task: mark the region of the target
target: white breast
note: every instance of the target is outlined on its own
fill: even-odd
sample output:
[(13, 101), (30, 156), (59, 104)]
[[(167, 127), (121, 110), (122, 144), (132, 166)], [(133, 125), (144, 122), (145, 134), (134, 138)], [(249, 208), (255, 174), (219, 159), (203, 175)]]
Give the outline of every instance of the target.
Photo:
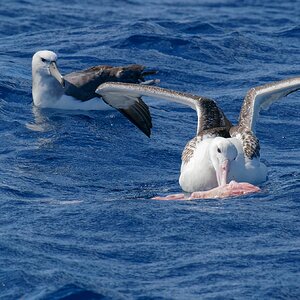
[(184, 161), (181, 166), (181, 174), (179, 179), (179, 183), (182, 189), (187, 192), (202, 191), (211, 189), (217, 186), (217, 181), (216, 174), (209, 157), (208, 150), (209, 145), (213, 139), (207, 139), (196, 144), (196, 148), (192, 157), (185, 165)]

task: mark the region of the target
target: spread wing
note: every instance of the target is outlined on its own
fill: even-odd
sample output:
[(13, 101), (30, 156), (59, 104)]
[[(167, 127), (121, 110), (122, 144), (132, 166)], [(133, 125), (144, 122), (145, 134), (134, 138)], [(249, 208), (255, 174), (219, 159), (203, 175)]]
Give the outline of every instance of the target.
[(255, 87), (249, 90), (244, 100), (240, 113), (238, 125), (231, 128), (230, 131), (230, 135), (239, 139), (242, 143), (245, 156), (250, 159), (260, 156), (260, 147), (258, 138), (255, 135), (255, 126), (261, 109), (268, 109), (271, 104), (276, 101), (279, 100), (287, 95), (300, 89), (300, 77), (296, 77)]
[(150, 138), (152, 125), (151, 115), (148, 107), (143, 101), (140, 97), (132, 97), (125, 95), (116, 96), (112, 102), (110, 97), (106, 95), (101, 95), (101, 96), (105, 102), (118, 110), (125, 116), (135, 125), (146, 135)]
[(300, 77), (292, 78), (280, 81), (267, 84), (250, 89), (246, 95), (241, 110), (239, 118), (239, 125), (237, 126), (243, 127), (255, 132), (255, 127), (259, 113), (261, 109), (268, 109), (271, 104), (276, 101), (300, 89)]
[(144, 77), (149, 75), (156, 74), (156, 71), (144, 71), (145, 67), (141, 65), (131, 65), (127, 66), (116, 67), (106, 66), (97, 66), (86, 69), (81, 71), (73, 72), (64, 76), (65, 86), (65, 94), (73, 97), (77, 99), (82, 101), (86, 101), (97, 96), (95, 93), (96, 88), (101, 84), (107, 82), (121, 82), (136, 83), (140, 83), (145, 81)]
[[(144, 77), (149, 75), (156, 74), (156, 71), (144, 71), (145, 67), (141, 65), (131, 65), (120, 67), (102, 66), (96, 66), (82, 71), (74, 72), (64, 76), (65, 86), (65, 94), (73, 97), (81, 101), (87, 101), (93, 98), (102, 96), (95, 93), (96, 88), (101, 84), (107, 82), (119, 82), (140, 83), (151, 84), (157, 82), (154, 80), (150, 80), (146, 82)], [(142, 131), (145, 134), (149, 137), (151, 132), (152, 124), (151, 117), (148, 106), (139, 97), (138, 99), (127, 97), (120, 97), (113, 102), (106, 101), (104, 96), (103, 100), (113, 107), (117, 109)]]
[(122, 103), (127, 103), (128, 105), (134, 101), (140, 101), (142, 96), (148, 96), (155, 97), (183, 104), (189, 106), (197, 112), (198, 119), (197, 126), (197, 135), (212, 134), (214, 130), (216, 135), (219, 128), (230, 128), (231, 124), (225, 116), (221, 109), (219, 109), (216, 103), (212, 100), (202, 97), (194, 95), (188, 93), (184, 93), (153, 86), (122, 83), (111, 82), (109, 83), (105, 83), (101, 85), (96, 89), (96, 93), (100, 95), (107, 103), (117, 108)]

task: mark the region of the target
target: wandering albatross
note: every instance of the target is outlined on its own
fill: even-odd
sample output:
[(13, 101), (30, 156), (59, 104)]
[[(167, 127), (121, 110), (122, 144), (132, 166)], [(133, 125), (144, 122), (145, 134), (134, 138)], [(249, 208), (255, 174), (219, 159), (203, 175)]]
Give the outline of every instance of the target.
[(209, 198), (225, 197), (255, 192), (261, 190), (255, 185), (264, 182), (267, 178), (267, 168), (260, 160), (260, 148), (259, 141), (255, 134), (255, 125), (261, 109), (267, 109), (275, 101), (287, 95), (300, 89), (300, 76), (251, 88), (247, 93), (241, 109), (237, 126), (233, 126), (222, 111), (212, 99), (153, 86), (146, 86), (122, 83), (104, 83), (95, 90), (105, 101), (113, 103), (123, 97), (127, 98), (138, 99), (142, 96), (150, 96), (184, 104), (189, 106), (197, 112), (198, 119), (196, 136), (186, 144), (182, 154), (182, 162), (179, 183), (183, 191), (191, 193), (188, 197), (183, 193), (153, 198), (161, 200), (171, 200)]
[(113, 104), (105, 100), (106, 104), (101, 100), (99, 95), (95, 93), (96, 88), (102, 83), (111, 81), (118, 82), (138, 83), (147, 84), (154, 84), (157, 80), (151, 80), (145, 81), (144, 77), (148, 75), (156, 74), (156, 71), (144, 71), (145, 67), (141, 65), (132, 65), (119, 67), (105, 66), (96, 66), (62, 76), (59, 71), (56, 64), (57, 56), (54, 52), (46, 50), (35, 52), (32, 59), (32, 93), (34, 105), (43, 108), (51, 108), (73, 110), (98, 110), (107, 109), (109, 105), (117, 109), (124, 115), (144, 133), (149, 137), (152, 126), (151, 117), (148, 106), (140, 99), (135, 99), (132, 101), (123, 97), (121, 101), (114, 99)]

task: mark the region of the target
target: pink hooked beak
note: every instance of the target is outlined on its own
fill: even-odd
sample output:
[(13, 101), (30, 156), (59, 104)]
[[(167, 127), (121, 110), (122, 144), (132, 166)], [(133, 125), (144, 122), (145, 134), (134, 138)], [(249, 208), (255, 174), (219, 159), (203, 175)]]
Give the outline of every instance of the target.
[(230, 167), (230, 163), (229, 160), (224, 160), (219, 167), (219, 168), (216, 173), (218, 184), (219, 186), (223, 186), (227, 184), (227, 180)]

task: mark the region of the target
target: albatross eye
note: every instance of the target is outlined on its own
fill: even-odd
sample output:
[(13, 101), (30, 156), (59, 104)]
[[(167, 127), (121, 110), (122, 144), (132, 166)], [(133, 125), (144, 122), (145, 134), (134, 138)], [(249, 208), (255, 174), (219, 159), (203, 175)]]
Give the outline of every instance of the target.
[(46, 62), (46, 59), (42, 58), (41, 57), (42, 62)]
[(217, 148), (217, 152), (220, 153), (221, 153), (221, 152), (220, 148)]

